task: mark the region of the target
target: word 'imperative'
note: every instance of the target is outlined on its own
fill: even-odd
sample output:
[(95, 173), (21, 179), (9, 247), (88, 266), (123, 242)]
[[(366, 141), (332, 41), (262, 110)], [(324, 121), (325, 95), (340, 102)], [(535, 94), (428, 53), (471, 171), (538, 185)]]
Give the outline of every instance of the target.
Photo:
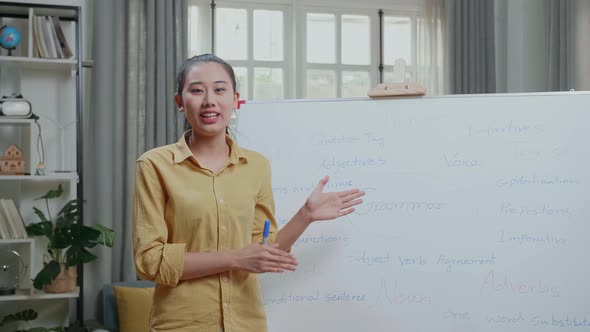
[(500, 230), (498, 243), (516, 243), (520, 245), (540, 244), (560, 246), (567, 246), (567, 239), (556, 235), (550, 234), (546, 234), (538, 235), (527, 233), (519, 233), (511, 234), (507, 233), (503, 230)]

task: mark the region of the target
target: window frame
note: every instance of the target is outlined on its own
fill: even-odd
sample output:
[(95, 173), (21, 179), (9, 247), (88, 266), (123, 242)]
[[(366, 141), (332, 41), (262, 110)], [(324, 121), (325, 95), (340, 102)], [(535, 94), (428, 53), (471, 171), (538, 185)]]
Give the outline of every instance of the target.
[[(395, 17), (406, 17), (410, 18), (411, 26), (411, 34), (410, 38), (411, 42), (411, 47), (410, 51), (411, 55), (412, 65), (406, 64), (406, 72), (411, 72), (411, 80), (415, 79), (416, 71), (416, 67), (418, 59), (417, 50), (417, 35), (418, 31), (417, 30), (419, 14), (419, 10), (383, 10), (383, 20), (386, 16)], [(389, 70), (389, 71), (394, 72), (394, 65), (385, 65), (385, 59), (383, 59), (383, 75), (385, 78), (385, 72)], [(383, 43), (385, 44), (385, 35)]]
[[(296, 47), (297, 53), (295, 56), (299, 70), (296, 71), (297, 92), (296, 92), (297, 98), (306, 99), (307, 89), (307, 70), (311, 69), (328, 70), (333, 70), (336, 74), (336, 94), (333, 98), (341, 98), (342, 94), (342, 71), (368, 71), (369, 75), (369, 87), (377, 85), (378, 79), (378, 70), (379, 52), (372, 51), (379, 46), (379, 37), (378, 10), (351, 8), (345, 8), (333, 9), (323, 6), (300, 6), (297, 11), (296, 20), (297, 32)], [(316, 63), (307, 63), (307, 13), (328, 14), (335, 15), (335, 51), (336, 63), (332, 64)], [(354, 15), (367, 16), (369, 19), (369, 65), (356, 65), (342, 64), (342, 15)]]
[[(253, 99), (254, 87), (254, 67), (275, 68), (283, 69), (283, 99), (304, 99), (307, 92), (307, 69), (334, 70), (336, 74), (336, 98), (341, 98), (342, 92), (342, 71), (369, 71), (369, 86), (376, 86), (379, 82), (380, 35), (379, 22), (379, 10), (383, 11), (383, 16), (396, 16), (409, 17), (412, 23), (412, 66), (406, 65), (406, 69), (414, 78), (417, 59), (417, 27), (421, 5), (419, 1), (411, 0), (401, 0), (397, 3), (387, 3), (383, 1), (375, 1), (361, 4), (357, 2), (332, 0), (259, 0), (255, 2), (242, 0), (215, 1), (215, 8), (224, 8), (243, 9), (247, 11), (248, 37), (248, 60), (227, 60), (233, 67), (246, 67), (248, 78), (248, 89), (247, 94), (249, 99)], [(253, 59), (253, 10), (277, 10), (283, 12), (283, 61), (257, 61)], [(306, 16), (308, 12), (317, 13), (334, 14), (336, 18), (336, 64), (319, 64), (307, 63), (307, 42), (306, 38), (307, 28)], [(370, 46), (370, 65), (341, 65), (342, 15), (364, 15), (369, 16)], [(209, 47), (215, 43), (211, 38), (211, 0), (189, 0), (189, 6), (198, 6), (206, 12), (200, 15), (203, 20), (203, 24), (208, 23), (203, 39), (205, 43), (209, 40)], [(384, 65), (384, 72), (393, 70), (393, 65)], [(203, 19), (208, 16), (208, 20)]]
[[(247, 84), (248, 88), (247, 95), (249, 100), (254, 100), (254, 68), (258, 67), (275, 69), (279, 68), (283, 70), (283, 99), (289, 99), (293, 98), (293, 93), (292, 80), (287, 79), (293, 76), (293, 67), (291, 64), (292, 43), (289, 42), (287, 30), (288, 25), (292, 21), (290, 9), (290, 6), (278, 4), (268, 4), (228, 1), (220, 1), (216, 3), (216, 10), (221, 8), (238, 9), (246, 10), (247, 14), (247, 34), (248, 38), (247, 45), (247, 60), (226, 60), (234, 67), (245, 67), (247, 70)], [(256, 10), (281, 11), (283, 14), (283, 61), (265, 60), (254, 60), (253, 12)], [(214, 44), (216, 50), (218, 45)], [(211, 42), (216, 43), (216, 39)]]

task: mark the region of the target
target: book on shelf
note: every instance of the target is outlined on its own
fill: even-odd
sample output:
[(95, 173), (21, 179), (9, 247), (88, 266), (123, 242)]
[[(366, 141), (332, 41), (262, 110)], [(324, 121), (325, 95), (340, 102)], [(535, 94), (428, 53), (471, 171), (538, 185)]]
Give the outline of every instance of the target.
[(73, 55), (71, 49), (63, 31), (59, 17), (53, 15), (52, 19), (54, 27), (55, 32), (56, 32), (59, 45), (62, 52), (63, 58), (70, 59)]
[(34, 56), (39, 58), (43, 57), (41, 51), (41, 47), (39, 37), (37, 18), (35, 15), (32, 19), (32, 27), (33, 31), (32, 32), (33, 42)]
[(45, 22), (47, 27), (47, 31), (49, 35), (48, 38), (49, 38), (52, 49), (52, 55), (54, 55), (54, 58), (63, 58), (63, 52), (61, 52), (61, 48), (59, 44), (58, 45), (57, 35), (51, 17), (47, 16), (45, 18)]
[(0, 239), (10, 239), (11, 237), (11, 235), (8, 228), (8, 221), (7, 217), (4, 216), (3, 211), (0, 210)]
[(0, 230), (3, 239), (23, 239), (28, 238), (25, 225), (16, 205), (12, 199), (0, 199), (0, 220), (3, 226)]
[(35, 47), (35, 54), (42, 58), (71, 58), (73, 54), (63, 30), (61, 22), (58, 16), (33, 16), (33, 40)]
[(28, 238), (28, 234), (27, 233), (25, 224), (23, 219), (13, 199), (9, 199), (7, 200), (6, 200), (9, 207), (10, 212), (12, 216), (12, 220), (15, 225), (17, 229), (19, 234), (19, 238)]
[(38, 41), (38, 51), (41, 58), (47, 58), (49, 57), (48, 48), (47, 50), (46, 40), (44, 37), (44, 30), (43, 18), (40, 16), (36, 16), (33, 18), (34, 26), (33, 33), (35, 34), (34, 39)]
[(4, 199), (0, 199), (0, 215), (3, 220), (2, 221), (4, 225), (4, 232), (3, 239), (13, 239), (17, 238), (17, 236), (13, 227), (12, 224), (10, 215), (8, 213), (7, 209), (4, 208)]

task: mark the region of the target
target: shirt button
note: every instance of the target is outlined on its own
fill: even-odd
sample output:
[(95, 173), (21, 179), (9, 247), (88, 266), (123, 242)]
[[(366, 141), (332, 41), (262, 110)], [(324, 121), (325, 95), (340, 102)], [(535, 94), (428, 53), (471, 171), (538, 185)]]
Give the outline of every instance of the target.
[(229, 304), (227, 303), (223, 303), (223, 306), (226, 310), (229, 306)]
[(227, 277), (223, 277), (222, 279), (225, 283), (226, 281), (227, 283), (228, 279)]
[(226, 230), (226, 226), (221, 226), (221, 230), (224, 231)]
[(221, 198), (219, 198), (219, 202), (222, 203), (224, 203), (224, 200)]

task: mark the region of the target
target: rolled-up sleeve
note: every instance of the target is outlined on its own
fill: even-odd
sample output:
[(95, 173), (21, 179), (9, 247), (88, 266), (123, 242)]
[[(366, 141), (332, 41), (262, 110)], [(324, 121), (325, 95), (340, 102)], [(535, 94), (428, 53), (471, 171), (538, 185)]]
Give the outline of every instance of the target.
[(275, 216), (275, 204), (272, 189), (270, 164), (268, 160), (265, 160), (265, 164), (261, 173), (262, 177), (261, 185), (258, 193), (256, 202), (252, 238), (252, 243), (261, 243), (263, 238), (264, 224), (265, 220), (270, 220), (271, 224), (269, 238), (269, 243), (274, 243), (278, 232), (278, 227)]
[(157, 283), (173, 287), (177, 285), (182, 275), (184, 267), (184, 257), (186, 250), (186, 243), (168, 243), (168, 230), (165, 217), (166, 196), (158, 175), (149, 161), (139, 159), (136, 164), (135, 185), (133, 204), (133, 231), (134, 257), (136, 269), (140, 278), (153, 281)]

